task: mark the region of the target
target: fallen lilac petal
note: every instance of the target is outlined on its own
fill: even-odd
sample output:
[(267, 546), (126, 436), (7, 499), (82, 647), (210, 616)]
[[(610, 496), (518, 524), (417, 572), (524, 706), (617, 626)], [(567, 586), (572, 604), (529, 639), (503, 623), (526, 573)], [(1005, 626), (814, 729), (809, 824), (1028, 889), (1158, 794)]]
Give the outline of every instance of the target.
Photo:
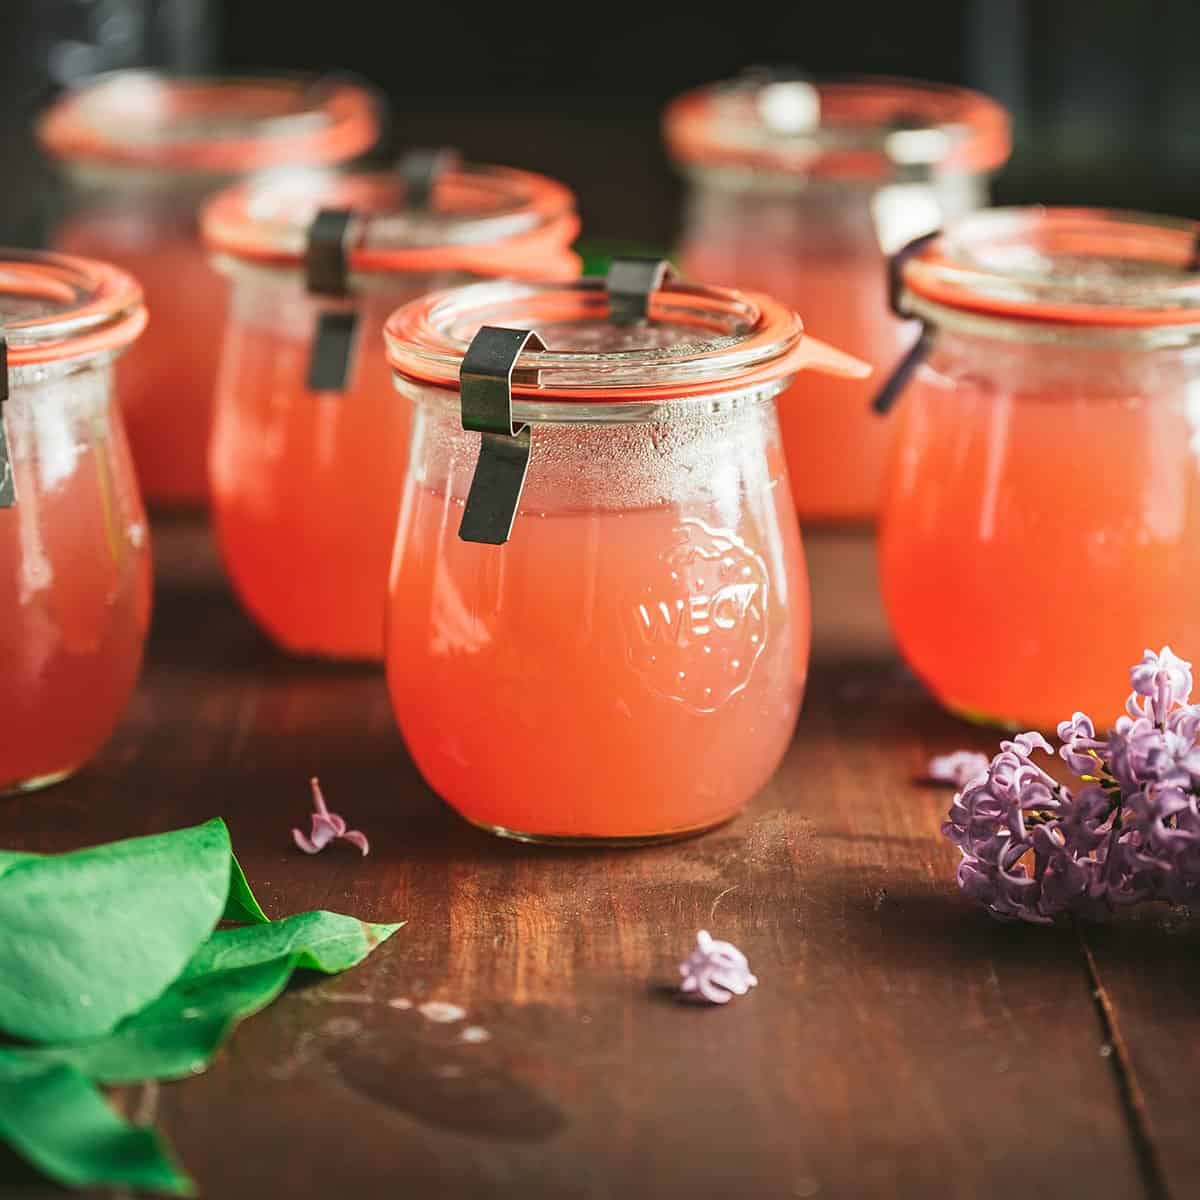
[(365, 834), (356, 830), (349, 830), (343, 817), (329, 810), (317, 778), (313, 777), (310, 782), (315, 812), (311, 813), (311, 834), (307, 836), (293, 827), (293, 839), (298, 848), (309, 855), (318, 853), (335, 840), (344, 840), (357, 847), (364, 856), (369, 853), (369, 844)]
[(928, 761), (927, 778), (933, 782), (949, 784), (960, 790), (988, 770), (990, 760), (986, 754), (965, 750), (959, 750), (946, 755), (935, 756)]
[(315, 813), (326, 818), (331, 816), (324, 797), (317, 776), (310, 777), (310, 787), (313, 798)]
[(329, 816), (314, 812), (311, 819), (311, 835), (305, 836), (298, 829), (293, 829), (293, 837), (299, 847), (307, 853), (312, 854), (318, 853), (334, 840), (341, 836), (345, 830), (345, 822), (335, 821)]
[(307, 854), (318, 854), (325, 844), (323, 843), (319, 845), (311, 840), (297, 828), (292, 828), (293, 839), (298, 848)]
[(707, 931), (702, 930), (697, 933), (697, 946), (680, 966), (682, 994), (713, 1004), (725, 1004), (735, 995), (743, 995), (759, 981), (750, 971), (746, 956), (730, 943), (713, 939)]
[(346, 828), (344, 820), (330, 816), (314, 813), (312, 817), (312, 832), (311, 837), (314, 842), (322, 847), (332, 841), (344, 835)]
[(353, 845), (358, 848), (363, 856), (369, 855), (369, 843), (367, 837), (362, 832), (355, 830), (351, 830), (341, 835), (341, 839)]

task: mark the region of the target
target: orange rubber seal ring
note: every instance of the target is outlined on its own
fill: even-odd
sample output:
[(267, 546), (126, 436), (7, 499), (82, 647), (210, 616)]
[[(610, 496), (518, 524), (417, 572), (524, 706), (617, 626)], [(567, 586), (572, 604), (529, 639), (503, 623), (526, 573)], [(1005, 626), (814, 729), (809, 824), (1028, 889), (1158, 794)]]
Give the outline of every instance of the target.
[[(831, 127), (883, 128), (899, 114), (951, 134), (945, 156), (928, 165), (939, 172), (990, 172), (1002, 165), (1011, 153), (1011, 134), (1008, 114), (1000, 104), (984, 94), (969, 89), (901, 78), (865, 78), (813, 82), (821, 100), (821, 121)], [(704, 166), (730, 166), (845, 180), (883, 181), (897, 168), (887, 157), (882, 146), (821, 145), (819, 126), (811, 138), (743, 143), (721, 132), (716, 108), (723, 98), (732, 95), (720, 85), (710, 85), (681, 94), (669, 103), (663, 114), (663, 130), (669, 153), (679, 162)]]
[[(579, 277), (581, 261), (569, 248), (581, 228), (572, 193), (562, 184), (534, 173), (507, 168), (483, 168), (495, 174), (494, 186), (507, 186), (521, 194), (520, 216), (528, 215), (533, 225), (519, 232), (500, 235), (490, 241), (408, 246), (368, 246), (360, 243), (347, 247), (346, 260), (349, 272), (376, 273), (432, 273), (452, 271), (485, 276), (506, 276), (527, 280), (565, 281)], [(200, 221), (207, 248), (240, 260), (268, 266), (301, 266), (304, 257), (299, 247), (282, 247), (272, 241), (272, 231), (249, 213), (255, 197), (272, 184), (252, 180), (223, 190), (205, 204)], [(333, 174), (319, 194), (322, 206), (349, 208), (360, 213), (363, 221), (398, 215), (392, 178), (379, 173)], [(437, 178), (434, 195), (444, 198), (447, 216), (470, 218), (469, 201), (482, 185), (468, 173), (450, 169)]]
[(7, 359), (10, 368), (65, 360), (124, 348), (139, 336), (148, 322), (140, 285), (128, 274), (107, 264), (73, 256), (29, 252), (29, 256), (11, 260), (0, 251), (0, 292), (44, 299), (68, 301), (74, 294), (67, 276), (88, 287), (87, 297), (81, 304), (65, 307), (53, 315), (6, 322), (3, 330), (8, 344)]
[[(901, 273), (902, 286), (910, 295), (952, 309), (1012, 320), (1083, 326), (1125, 328), (1150, 328), (1200, 324), (1200, 263), (1196, 262), (1200, 238), (1200, 224), (1096, 209), (1052, 208), (1012, 211), (1015, 217), (1042, 223), (1031, 227), (1026, 237), (1055, 236), (1058, 249), (1079, 258), (1102, 258), (1119, 249), (1125, 258), (1158, 263), (1180, 276), (1161, 285), (1146, 284), (1144, 303), (1121, 303), (1122, 281), (1114, 281), (1114, 303), (1054, 296), (1044, 298), (998, 295), (998, 288), (1023, 286), (1021, 277), (1006, 277), (946, 255), (947, 234), (936, 237), (904, 263)], [(961, 228), (1005, 217), (1007, 210), (992, 209), (964, 219)], [(1029, 285), (1052, 289), (1056, 281), (1052, 273)], [(1009, 241), (1022, 245), (1020, 234)], [(951, 238), (959, 227), (949, 229)], [(1178, 302), (1170, 303), (1173, 292)]]
[[(38, 120), (35, 133), (44, 150), (56, 159), (128, 167), (145, 167), (232, 175), (289, 163), (331, 164), (350, 160), (370, 148), (378, 136), (380, 121), (376, 100), (365, 87), (346, 82), (269, 76), (228, 80), (176, 77), (138, 70), (111, 72), (62, 96)], [(159, 119), (164, 136), (124, 140), (104, 128), (105, 121), (121, 125), (121, 111), (105, 113), (103, 89), (137, 84), (137, 75), (158, 91), (164, 109)], [(247, 134), (205, 136), (202, 131), (170, 137), (170, 124), (224, 117), (258, 126)], [(291, 110), (279, 105), (290, 100)]]
[[(800, 317), (778, 302), (762, 294), (713, 288), (708, 291), (743, 301), (755, 307), (760, 315), (755, 332), (738, 343), (735, 351), (741, 356), (760, 346), (791, 343), (780, 355), (719, 378), (666, 382), (661, 384), (582, 387), (556, 387), (552, 381), (539, 384), (524, 383), (515, 375), (511, 390), (513, 396), (583, 402), (593, 400), (636, 403), (650, 400), (701, 397), (751, 389), (808, 369), (845, 378), (863, 378), (871, 373), (870, 365), (804, 333)], [(457, 373), (444, 358), (435, 365), (419, 355), (396, 348), (403, 336), (399, 328), (406, 312), (428, 307), (450, 293), (441, 293), (409, 304), (393, 313), (386, 324), (387, 358), (392, 369), (404, 378), (454, 391), (459, 388)], [(555, 358), (555, 351), (526, 355), (524, 366), (544, 371), (551, 368), (538, 362)], [(555, 315), (552, 297), (529, 323), (534, 327)], [(656, 303), (664, 294), (658, 291), (650, 296), (650, 318), (654, 320)], [(570, 355), (558, 351), (560, 367)], [(669, 373), (670, 363), (663, 362), (662, 370)], [(719, 353), (713, 356), (714, 365), (719, 363)]]

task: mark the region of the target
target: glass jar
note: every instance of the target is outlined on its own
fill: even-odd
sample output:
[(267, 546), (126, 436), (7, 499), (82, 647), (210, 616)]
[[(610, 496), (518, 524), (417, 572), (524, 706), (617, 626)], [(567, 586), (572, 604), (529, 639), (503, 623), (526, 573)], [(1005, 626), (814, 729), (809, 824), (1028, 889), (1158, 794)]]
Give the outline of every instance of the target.
[[(806, 682), (810, 599), (773, 399), (800, 369), (863, 372), (866, 366), (806, 337), (797, 316), (767, 297), (671, 282), (649, 296), (648, 318), (618, 325), (602, 279), (585, 279), (572, 285), (492, 283), (445, 292), (402, 308), (387, 322), (386, 339), (398, 386), (415, 404), (415, 426), (389, 586), (386, 668), (393, 707), (410, 752), (431, 787), (465, 818), (489, 831), (525, 840), (568, 843), (657, 841), (702, 830), (730, 818), (771, 777), (790, 740)], [(464, 431), (473, 392), (458, 393), (485, 338), (525, 336), (511, 329), (534, 331), (514, 370), (510, 413), (485, 434)], [(506, 466), (523, 442), (531, 455), (523, 495), (514, 496)]]
[(108, 260), (133, 273), (142, 282), (155, 318), (148, 334), (119, 365), (119, 391), (142, 488), (150, 503), (195, 506), (207, 499), (207, 456), (218, 345), (225, 319), (226, 287), (207, 262), (197, 231), (197, 214), (204, 199), (231, 179), (282, 163), (341, 163), (367, 150), (376, 140), (379, 125), (373, 98), (364, 88), (339, 82), (271, 77), (220, 80), (169, 76), (139, 69), (108, 73), (62, 96), (42, 117), (37, 131), (44, 150), (65, 168), (69, 210), (52, 238), (56, 250)]
[[(799, 309), (812, 332), (883, 369), (889, 369), (905, 349), (906, 331), (887, 309), (883, 267), (885, 252), (982, 204), (988, 174), (1005, 162), (1010, 148), (1007, 116), (998, 104), (975, 92), (935, 84), (870, 78), (820, 82), (750, 73), (740, 79), (695, 90), (676, 99), (666, 110), (664, 128), (669, 151), (685, 171), (690, 187), (678, 257), (685, 276), (764, 291)], [(874, 521), (890, 429), (870, 416), (868, 386), (833, 388), (818, 376), (804, 376), (779, 406), (793, 489), (801, 520), (848, 522)]]
[(1128, 688), (1128, 670), (1146, 648), (1168, 644), (1188, 658), (1200, 652), (1200, 610), (1192, 590), (1200, 584), (1200, 277), (1195, 252), (1200, 224), (1096, 209), (999, 209), (974, 215), (918, 249), (902, 267), (900, 306), (925, 322), (930, 353), (898, 400), (896, 438), (885, 493), (880, 535), (881, 582), (897, 644), (915, 671), (943, 704), (963, 716), (1009, 726), (1049, 729), (1081, 708), (1103, 724), (1119, 715)]
[(140, 334), (146, 319), (139, 286), (120, 270), (87, 260), (16, 250), (0, 250), (0, 398), (0, 481), (0, 792), (31, 789), (62, 779), (91, 758), (110, 735), (136, 683), (148, 626), (151, 600), (148, 532), (119, 412), (112, 399), (113, 359)]
[[(544, 177), (506, 168), (457, 164), (431, 175), (429, 196), (419, 197), (398, 171), (351, 174), (305, 171), (265, 176), (216, 197), (204, 215), (205, 235), (233, 280), (232, 312), (222, 347), (211, 463), (214, 522), (227, 572), (244, 607), (279, 646), (292, 654), (366, 660), (382, 659), (386, 582), (408, 449), (409, 405), (398, 402), (381, 348), (384, 318), (397, 306), (446, 283), (496, 275), (577, 278), (580, 261), (569, 248), (579, 227), (570, 190)], [(311, 254), (319, 212), (345, 214), (332, 248), (342, 278), (335, 287), (313, 277)], [(340, 360), (331, 379), (313, 378), (328, 367), (329, 348)], [(342, 320), (355, 323), (347, 336)]]

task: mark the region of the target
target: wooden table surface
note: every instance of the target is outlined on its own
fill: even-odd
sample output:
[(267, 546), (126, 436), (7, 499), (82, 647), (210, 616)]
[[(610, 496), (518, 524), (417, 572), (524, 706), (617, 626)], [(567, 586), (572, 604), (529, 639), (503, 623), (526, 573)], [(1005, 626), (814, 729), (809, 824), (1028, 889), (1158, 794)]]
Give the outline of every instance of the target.
[[(0, 845), (48, 851), (225, 816), (248, 875), (273, 916), (318, 906), (409, 924), (357, 971), (297, 987), (241, 1029), (207, 1076), (118, 1094), (125, 1112), (160, 1122), (210, 1198), (524, 1197), (528, 1200), (727, 1200), (731, 1197), (1108, 1198), (1199, 1196), (1200, 940), (1195, 922), (1177, 913), (1145, 912), (1100, 929), (1007, 927), (961, 900), (951, 881), (957, 853), (937, 835), (950, 795), (915, 783), (930, 755), (964, 746), (990, 750), (996, 735), (963, 726), (939, 712), (895, 658), (879, 611), (870, 541), (850, 534), (809, 537), (817, 619), (813, 675), (793, 747), (776, 778), (735, 823), (675, 846), (620, 852), (556, 851), (506, 843), (470, 829), (432, 796), (405, 755), (378, 672), (291, 663), (271, 651), (229, 598), (204, 531), (180, 522), (158, 529), (159, 599), (144, 681), (119, 733), (98, 762), (71, 782), (36, 796), (0, 801)], [(721, 1010), (684, 1007), (672, 997), (677, 964), (703, 926), (743, 947), (761, 981), (757, 991)], [(338, 847), (313, 860), (291, 849), (289, 829), (307, 817), (307, 777), (317, 772), (333, 807), (371, 835), (367, 860)], [(0, 1199), (58, 1195), (14, 1160), (0, 1155)], [(418, 1011), (430, 999), (461, 1006), (465, 1019), (441, 1024)]]

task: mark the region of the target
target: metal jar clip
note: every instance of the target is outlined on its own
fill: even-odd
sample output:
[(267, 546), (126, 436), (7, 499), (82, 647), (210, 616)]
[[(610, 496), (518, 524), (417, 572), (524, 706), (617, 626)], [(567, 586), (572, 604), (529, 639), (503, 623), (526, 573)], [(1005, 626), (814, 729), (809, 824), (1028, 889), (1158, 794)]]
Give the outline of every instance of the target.
[[(308, 292), (318, 296), (349, 299), (348, 249), (352, 232), (360, 225), (356, 214), (351, 209), (321, 208), (309, 227), (305, 255), (305, 279)], [(306, 386), (312, 392), (342, 392), (346, 388), (357, 335), (358, 312), (351, 306), (323, 311), (319, 314), (308, 363)]]
[(15, 477), (7, 439), (4, 417), (4, 410), (9, 397), (9, 386), (7, 356), (7, 340), (0, 336), (0, 509), (15, 507), (17, 501), (15, 483)]
[(403, 181), (406, 206), (411, 209), (424, 210), (429, 208), (435, 184), (442, 174), (459, 166), (462, 158), (456, 149), (449, 147), (413, 148), (402, 155), (397, 164), (397, 171)]
[(609, 301), (610, 321), (616, 325), (629, 325), (648, 318), (649, 297), (675, 276), (667, 260), (644, 257), (617, 257), (612, 260), (606, 277), (605, 286)]
[[(460, 368), (461, 417), (463, 429), (481, 433), (480, 452), (459, 529), (459, 538), (468, 542), (502, 546), (509, 539), (525, 481), (531, 453), (531, 432), (528, 425), (514, 423), (512, 411), (512, 386), (517, 360), (524, 349), (546, 350), (545, 344), (535, 331), (482, 326), (471, 341)], [(529, 375), (529, 383), (539, 382), (536, 370)]]
[(891, 311), (902, 320), (920, 320), (920, 330), (916, 341), (900, 361), (875, 396), (872, 406), (876, 413), (887, 415), (921, 362), (927, 357), (933, 346), (935, 335), (934, 326), (903, 307), (901, 302), (903, 289), (903, 270), (907, 262), (939, 235), (939, 230), (916, 237), (888, 259), (888, 300)]

